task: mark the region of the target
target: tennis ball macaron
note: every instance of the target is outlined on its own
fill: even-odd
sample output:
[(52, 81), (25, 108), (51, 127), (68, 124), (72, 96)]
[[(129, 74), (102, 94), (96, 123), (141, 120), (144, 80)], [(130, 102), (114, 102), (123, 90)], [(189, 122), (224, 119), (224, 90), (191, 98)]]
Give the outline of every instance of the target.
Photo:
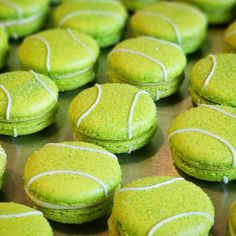
[(0, 134), (14, 136), (30, 134), (41, 130), (48, 126), (54, 121), (57, 108), (57, 103), (58, 93), (57, 88), (54, 82), (48, 78), (40, 74), (38, 74), (32, 71), (29, 72), (25, 71), (17, 71), (13, 72), (9, 72), (0, 74)]
[(5, 170), (7, 162), (7, 156), (4, 150), (1, 146), (0, 144), (0, 188), (1, 190), (4, 180), (4, 178)]
[(26, 193), (29, 198), (34, 204), (36, 208), (44, 213), (44, 216), (52, 220), (64, 223), (79, 224), (91, 221), (100, 217), (110, 212), (114, 193), (120, 188), (121, 176), (121, 170), (116, 156), (102, 148), (96, 145), (82, 142), (72, 142), (54, 143), (47, 144), (38, 151), (31, 155), (26, 164), (24, 172), (25, 187)]
[(110, 46), (118, 42), (122, 34), (126, 21), (127, 17), (127, 13), (125, 8), (120, 1), (112, 0), (77, 0), (73, 1), (68, 1), (56, 8), (54, 14), (54, 23), (56, 27), (70, 28), (78, 30), (86, 33), (92, 36), (97, 42), (100, 47), (105, 47)]
[(176, 44), (148, 36), (141, 36), (136, 38), (126, 40), (115, 46), (108, 56), (108, 69), (107, 74), (110, 81), (118, 83), (127, 83), (136, 86), (140, 89), (147, 91), (156, 102), (158, 99), (169, 96), (177, 91), (184, 77), (184, 71), (186, 64), (186, 58), (182, 49)]
[(222, 106), (202, 104), (199, 107), (193, 108), (179, 115), (172, 123), (169, 130), (169, 140), (172, 156), (177, 167), (186, 173), (196, 178), (211, 181), (222, 181), (226, 183), (231, 180), (236, 179), (236, 138), (235, 134), (236, 130), (236, 109), (228, 106)]
[(53, 234), (52, 230), (49, 224), (41, 212), (26, 206), (16, 203), (10, 202), (12, 203), (2, 202), (0, 204), (0, 235), (9, 236), (17, 235), (18, 236), (24, 236), (28, 235), (37, 236), (52, 236)]
[(236, 51), (236, 22), (234, 22), (228, 26), (225, 32), (224, 37), (225, 46), (224, 49), (226, 52), (230, 52), (235, 53)]
[(90, 82), (94, 79), (97, 65), (97, 61), (99, 54), (99, 48), (96, 42), (89, 35), (70, 29), (53, 29), (51, 30), (44, 31), (37, 34), (26, 37), (21, 45), (20, 45), (18, 54), (21, 67), (26, 70), (32, 70), (45, 75), (52, 79), (58, 87), (59, 91), (71, 90), (82, 86)]
[(190, 5), (182, 3), (170, 2), (159, 2), (145, 7), (136, 12), (131, 18), (129, 24), (129, 29), (131, 36), (148, 35), (175, 43), (182, 47), (183, 51), (187, 54), (194, 52), (200, 48), (206, 35), (207, 23), (207, 18), (201, 11), (194, 7)]
[(1, 24), (0, 26), (0, 39), (1, 37), (0, 44), (0, 67), (1, 69), (4, 65), (6, 61), (7, 54), (9, 49), (8, 39), (7, 34), (4, 27)]
[(161, 0), (122, 0), (122, 1), (127, 8), (127, 9), (131, 11), (135, 11), (149, 4), (154, 3), (159, 1)]
[(230, 208), (230, 210), (228, 222), (226, 232), (226, 236), (235, 236), (236, 234), (236, 202), (233, 202)]
[(197, 62), (194, 66), (191, 73), (190, 80), (190, 88), (189, 88), (193, 103), (198, 104), (202, 103), (217, 104), (226, 105), (234, 107), (236, 106), (236, 92), (235, 94), (236, 86), (236, 70), (235, 66), (236, 60), (236, 54), (223, 54), (209, 55)]
[(6, 27), (8, 34), (11, 38), (18, 38), (32, 33), (38, 30), (42, 27), (45, 20), (46, 16), (48, 10), (49, 0), (10, 0), (12, 1), (6, 0), (0, 0), (0, 24)]
[(97, 84), (89, 89), (84, 90), (75, 97), (72, 101), (69, 108), (69, 115), (72, 123), (72, 127), (74, 134), (76, 140), (81, 140), (99, 145), (114, 153), (128, 153), (142, 147), (149, 142), (149, 141), (155, 133), (157, 128), (156, 108), (152, 99), (148, 93), (128, 84), (121, 84), (116, 83), (112, 84), (105, 84), (101, 85)]
[(185, 235), (197, 236), (202, 235), (209, 235), (209, 232), (214, 222), (214, 208), (208, 196), (197, 186), (179, 177), (155, 176), (136, 179), (117, 192), (114, 198), (114, 203), (111, 216), (108, 222), (110, 236), (129, 235), (141, 236), (146, 235), (148, 236)]

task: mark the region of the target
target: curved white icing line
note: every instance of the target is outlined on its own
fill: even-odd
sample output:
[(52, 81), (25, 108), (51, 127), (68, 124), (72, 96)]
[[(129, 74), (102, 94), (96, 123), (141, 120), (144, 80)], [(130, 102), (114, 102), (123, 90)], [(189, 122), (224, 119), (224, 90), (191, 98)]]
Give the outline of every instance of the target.
[(97, 84), (94, 86), (97, 87), (97, 95), (96, 99), (94, 103), (86, 112), (82, 114), (80, 118), (78, 119), (77, 124), (77, 128), (79, 127), (81, 123), (89, 114), (97, 105), (101, 98), (102, 90), (102, 89), (101, 85)]
[(41, 36), (37, 35), (33, 35), (30, 37), (36, 38), (44, 44), (46, 48), (47, 53), (46, 56), (46, 66), (47, 72), (50, 72), (50, 63), (51, 51), (50, 46), (46, 39), (45, 39)]
[(158, 60), (148, 55), (147, 55), (144, 53), (134, 50), (123, 48), (117, 48), (119, 49), (115, 49), (110, 52), (110, 55), (115, 53), (124, 52), (133, 54), (141, 56), (159, 65), (161, 68), (163, 72), (164, 80), (167, 81), (168, 81), (168, 76), (166, 68), (164, 64)]
[(230, 32), (225, 35), (225, 38), (227, 38), (231, 36), (236, 34), (236, 29)]
[(110, 12), (99, 10), (82, 10), (80, 11), (75, 11), (68, 14), (61, 18), (60, 22), (59, 20), (59, 25), (60, 27), (64, 25), (66, 21), (70, 20), (72, 18), (77, 16), (88, 15), (95, 15), (106, 16), (110, 16), (117, 19), (123, 23), (124, 21), (123, 17), (120, 15), (114, 12)]
[(10, 114), (12, 102), (11, 96), (8, 90), (1, 84), (0, 85), (0, 89), (2, 89), (2, 91), (6, 94), (8, 101), (8, 103), (6, 111), (6, 120), (9, 120), (10, 118)]
[(117, 193), (131, 191), (144, 191), (160, 188), (160, 187), (174, 183), (178, 181), (184, 181), (185, 179), (181, 177), (172, 179), (156, 184), (148, 186), (140, 187), (130, 187), (124, 188), (118, 191)]
[(13, 128), (13, 137), (17, 137), (18, 136), (17, 131), (17, 129), (15, 128)]
[(160, 94), (161, 94), (160, 90), (157, 90), (156, 93), (155, 101), (158, 101), (160, 98)]
[(6, 159), (7, 156), (5, 152), (1, 150), (0, 151), (0, 155), (4, 156)]
[(52, 90), (48, 87), (44, 81), (39, 78), (39, 77), (35, 72), (31, 70), (30, 72), (33, 76), (42, 86), (43, 87), (47, 90), (49, 94), (53, 97), (55, 101), (57, 101), (57, 97)]
[(15, 10), (17, 14), (18, 18), (22, 18), (23, 14), (22, 8), (17, 4), (9, 1), (10, 0), (0, 0), (0, 3), (2, 3)]
[(132, 145), (130, 145), (128, 149), (128, 153), (129, 155), (132, 151)]
[(29, 216), (33, 216), (38, 215), (43, 216), (43, 213), (39, 211), (32, 211), (30, 212), (19, 213), (13, 214), (8, 214), (0, 215), (0, 219), (4, 219), (17, 218), (25, 217)]
[(72, 149), (85, 151), (98, 153), (102, 154), (107, 155), (115, 159), (117, 159), (117, 157), (113, 154), (107, 151), (103, 150), (101, 150), (94, 148), (80, 146), (68, 145), (70, 144), (54, 143), (49, 143), (44, 146), (55, 146), (68, 148)]
[(177, 134), (188, 132), (195, 132), (207, 135), (211, 137), (216, 139), (224, 144), (228, 147), (231, 152), (233, 156), (232, 155), (233, 159), (233, 166), (236, 167), (236, 151), (235, 149), (228, 141), (217, 135), (208, 131), (196, 128), (184, 128), (186, 129), (182, 129), (176, 130), (169, 135), (168, 139), (169, 139), (173, 136)]
[(152, 12), (148, 12), (142, 11), (144, 12), (140, 12), (136, 14), (142, 15), (146, 15), (151, 16), (158, 17), (163, 20), (169, 23), (174, 31), (176, 36), (177, 42), (180, 46), (182, 42), (182, 40), (181, 35), (179, 30), (175, 22), (170, 18), (166, 16), (159, 13)]
[(228, 184), (229, 181), (226, 175), (225, 177), (224, 175), (223, 180), (224, 184)]
[(47, 176), (53, 175), (64, 174), (79, 175), (90, 179), (93, 180), (99, 184), (102, 188), (104, 192), (106, 198), (108, 195), (108, 189), (105, 183), (98, 178), (90, 174), (83, 172), (79, 171), (67, 170), (54, 170), (52, 171), (44, 172), (36, 175), (31, 178), (28, 182), (26, 186), (27, 189), (29, 189), (33, 182), (42, 177)]
[(212, 68), (210, 72), (205, 81), (201, 90), (202, 91), (207, 87), (209, 82), (213, 75), (216, 69), (217, 64), (216, 59), (217, 58), (213, 55), (209, 55), (212, 60), (213, 64)]
[(148, 234), (148, 236), (152, 236), (156, 231), (157, 229), (166, 224), (174, 220), (185, 217), (192, 216), (200, 216), (208, 218), (211, 222), (212, 224), (214, 223), (214, 219), (213, 218), (209, 213), (203, 212), (188, 212), (184, 213), (181, 213), (177, 215), (175, 215), (161, 221), (152, 227)]
[(222, 109), (218, 107), (212, 105), (204, 104), (200, 104), (200, 106), (215, 110), (224, 114), (234, 119), (236, 119), (236, 115), (233, 114), (229, 112), (225, 111)]
[(141, 94), (149, 94), (145, 91), (141, 90), (142, 91), (138, 91), (135, 95), (134, 99), (131, 105), (129, 116), (128, 121), (128, 138), (131, 139), (132, 139), (132, 121), (134, 114), (134, 110), (137, 103), (138, 99)]
[(90, 47), (85, 44), (87, 43), (85, 43), (77, 37), (73, 31), (69, 28), (68, 27), (67, 31), (69, 35), (70, 35), (73, 40), (74, 40), (81, 46), (90, 54), (93, 59), (94, 63), (96, 60), (96, 56), (95, 54)]

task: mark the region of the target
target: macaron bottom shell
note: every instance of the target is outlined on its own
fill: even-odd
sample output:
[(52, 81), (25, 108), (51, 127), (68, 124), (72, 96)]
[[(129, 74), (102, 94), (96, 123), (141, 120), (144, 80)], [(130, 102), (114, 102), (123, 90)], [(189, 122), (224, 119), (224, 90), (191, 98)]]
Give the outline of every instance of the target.
[(99, 46), (99, 47), (103, 48), (111, 46), (117, 43), (120, 39), (122, 35), (123, 31), (119, 31), (111, 34), (105, 35), (102, 36), (104, 37), (99, 37), (93, 36), (95, 40)]

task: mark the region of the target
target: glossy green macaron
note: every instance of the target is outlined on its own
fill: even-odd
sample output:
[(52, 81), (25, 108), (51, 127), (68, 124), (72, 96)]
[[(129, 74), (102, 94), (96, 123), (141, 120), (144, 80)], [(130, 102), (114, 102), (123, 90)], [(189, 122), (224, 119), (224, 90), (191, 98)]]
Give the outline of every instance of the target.
[(3, 67), (6, 61), (7, 54), (9, 49), (8, 39), (7, 34), (5, 29), (1, 24), (0, 27), (0, 40), (1, 38), (0, 43), (0, 70)]
[(233, 203), (230, 208), (230, 210), (228, 222), (226, 232), (226, 236), (235, 236), (236, 234), (236, 202), (233, 202)]
[(0, 235), (5, 236), (24, 236), (28, 235), (35, 236), (52, 236), (53, 234), (52, 230), (49, 224), (41, 212), (31, 208), (17, 203), (13, 203), (1, 202), (0, 205)]
[(127, 8), (127, 9), (131, 11), (135, 11), (149, 4), (154, 3), (159, 1), (161, 0), (122, 0), (122, 1)]
[(7, 163), (7, 156), (3, 148), (0, 145), (0, 188), (1, 190), (4, 181), (4, 177), (6, 165)]
[(34, 204), (36, 208), (43, 212), (46, 217), (52, 220), (64, 223), (79, 224), (91, 221), (100, 217), (110, 212), (114, 193), (120, 188), (121, 176), (121, 172), (118, 160), (115, 155), (96, 145), (82, 142), (69, 141), (71, 142), (51, 143), (47, 144), (38, 151), (31, 155), (26, 164), (24, 172), (25, 187), (26, 193), (29, 198)]
[(75, 139), (97, 144), (114, 153), (128, 153), (142, 147), (149, 142), (149, 141), (155, 133), (157, 128), (156, 107), (151, 97), (147, 92), (140, 90), (133, 86), (126, 84), (113, 83), (111, 84), (105, 84), (101, 85), (97, 84), (91, 88), (85, 90), (78, 94), (71, 102), (69, 110), (69, 114), (72, 124), (72, 128), (74, 133)]
[(57, 108), (57, 103), (58, 93), (57, 88), (54, 82), (48, 78), (40, 74), (38, 74), (32, 71), (29, 72), (25, 71), (14, 71), (16, 72), (11, 72), (0, 74), (0, 134), (13, 136), (24, 135), (36, 132), (43, 129), (49, 125), (54, 121)]
[(171, 153), (176, 165), (184, 172), (199, 179), (211, 181), (223, 181), (226, 183), (231, 180), (236, 179), (236, 138), (235, 134), (236, 130), (236, 109), (228, 106), (222, 106), (202, 104), (199, 107), (193, 108), (179, 115), (172, 123), (169, 130), (169, 138)]
[(100, 47), (105, 47), (110, 46), (118, 42), (122, 34), (125, 24), (127, 17), (127, 13), (125, 8), (120, 1), (113, 0), (77, 0), (73, 1), (67, 1), (63, 4), (56, 8), (54, 14), (54, 23), (55, 27), (72, 28), (86, 33), (92, 36), (97, 42)]
[(236, 22), (234, 22), (228, 26), (225, 32), (224, 36), (224, 40), (225, 44), (224, 51), (229, 52), (235, 53), (236, 51)]
[(236, 92), (235, 94), (236, 86), (236, 70), (235, 66), (236, 62), (236, 54), (223, 54), (209, 55), (197, 62), (194, 66), (191, 73), (190, 80), (190, 94), (194, 103), (197, 104), (203, 103), (216, 104), (226, 105), (234, 107), (236, 106)]
[(59, 91), (71, 90), (82, 86), (90, 82), (94, 79), (97, 65), (97, 61), (99, 54), (99, 47), (93, 38), (86, 34), (70, 29), (52, 29), (50, 30), (44, 31), (37, 34), (26, 37), (22, 44), (20, 45), (18, 54), (21, 67), (26, 70), (32, 70), (45, 75), (52, 79), (57, 84)]
[(207, 24), (207, 20), (205, 15), (201, 11), (194, 7), (190, 5), (182, 3), (170, 2), (159, 2), (145, 7), (136, 12), (131, 18), (129, 24), (129, 34), (132, 36), (146, 35), (151, 36), (172, 42), (176, 43), (182, 47), (183, 51), (187, 54), (191, 53), (195, 51), (200, 48), (206, 35)]
[(208, 196), (197, 186), (179, 177), (154, 176), (156, 177), (147, 177), (138, 179), (128, 184), (123, 188), (117, 192), (114, 198), (114, 205), (112, 210), (112, 214), (108, 222), (110, 236), (130, 235), (141, 236), (165, 236), (169, 235), (174, 236), (192, 235), (190, 236), (208, 235), (211, 228), (214, 222), (214, 208)]
[(8, 34), (11, 38), (18, 38), (32, 33), (40, 29), (45, 21), (46, 15), (48, 10), (49, 0), (10, 0), (12, 1), (6, 0), (0, 0), (0, 24), (6, 27)]
[(186, 64), (186, 58), (184, 53), (178, 45), (152, 37), (146, 36), (141, 36), (136, 38), (126, 40), (118, 44), (108, 55), (108, 70), (107, 72), (108, 78), (111, 82), (122, 83), (127, 83), (135, 86), (150, 93), (151, 97), (156, 101), (161, 98), (169, 96), (177, 91), (184, 77), (184, 71)]

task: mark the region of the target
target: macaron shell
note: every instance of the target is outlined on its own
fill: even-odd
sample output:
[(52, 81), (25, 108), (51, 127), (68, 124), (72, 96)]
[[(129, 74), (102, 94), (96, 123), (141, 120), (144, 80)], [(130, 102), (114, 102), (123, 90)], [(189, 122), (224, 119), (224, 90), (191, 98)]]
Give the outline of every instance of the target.
[(158, 0), (123, 0), (123, 2), (128, 9), (132, 11), (138, 10), (139, 9), (143, 7), (148, 4), (154, 3), (160, 1)]
[(7, 162), (7, 156), (3, 148), (0, 146), (0, 190), (3, 184), (4, 178), (4, 174)]
[(6, 61), (6, 57), (9, 49), (8, 39), (7, 34), (4, 27), (0, 25), (0, 36), (1, 40), (0, 45), (0, 67), (1, 69), (3, 65), (4, 65)]
[(224, 36), (224, 40), (226, 44), (228, 50), (226, 50), (230, 52), (234, 52), (236, 47), (236, 33), (233, 32), (236, 32), (236, 22), (234, 22), (228, 26), (226, 30)]
[(236, 213), (235, 215), (236, 211), (236, 204), (234, 201), (230, 208), (230, 213), (227, 226), (226, 235), (227, 236), (235, 236), (236, 234)]

